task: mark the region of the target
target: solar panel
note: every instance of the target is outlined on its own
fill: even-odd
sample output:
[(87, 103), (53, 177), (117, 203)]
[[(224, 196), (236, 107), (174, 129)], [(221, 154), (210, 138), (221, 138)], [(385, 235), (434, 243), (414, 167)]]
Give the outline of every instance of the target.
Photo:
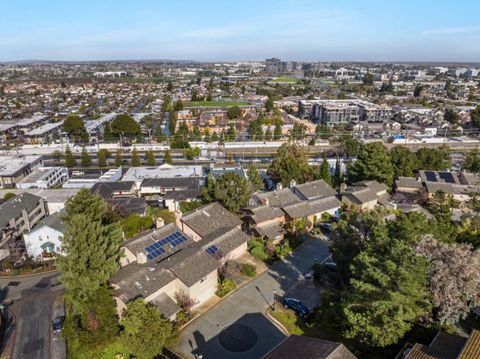
[(207, 253), (212, 255), (213, 254), (217, 252), (218, 250), (218, 248), (214, 245), (211, 246), (206, 249), (206, 251)]
[(452, 174), (453, 173), (447, 172), (439, 172), (439, 177), (443, 179), (446, 183), (455, 183), (455, 180)]
[(187, 241), (187, 236), (186, 238), (181, 232), (177, 231), (152, 244), (145, 248), (148, 260), (152, 260), (165, 253), (166, 253), (166, 249), (163, 247), (169, 244), (174, 248), (183, 243)]
[(430, 182), (437, 182), (437, 180), (434, 172), (428, 171), (425, 172), (425, 173), (427, 181)]

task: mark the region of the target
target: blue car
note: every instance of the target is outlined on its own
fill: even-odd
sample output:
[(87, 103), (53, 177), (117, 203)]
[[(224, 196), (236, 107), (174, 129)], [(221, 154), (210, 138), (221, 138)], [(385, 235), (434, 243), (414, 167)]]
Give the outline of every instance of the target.
[(299, 300), (294, 298), (284, 298), (283, 302), (285, 307), (294, 310), (299, 316), (304, 317), (310, 314), (310, 309), (306, 306)]

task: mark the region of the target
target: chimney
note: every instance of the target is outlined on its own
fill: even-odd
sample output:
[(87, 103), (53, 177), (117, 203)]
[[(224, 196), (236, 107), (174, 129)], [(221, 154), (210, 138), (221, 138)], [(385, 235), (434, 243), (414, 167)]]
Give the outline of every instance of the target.
[(283, 186), (281, 182), (278, 182), (276, 185), (276, 190), (279, 191), (283, 189)]
[(341, 183), (340, 186), (340, 193), (345, 192), (347, 188), (347, 185), (345, 183)]
[(182, 212), (178, 210), (174, 212), (175, 214), (175, 223), (178, 228), (182, 228), (181, 224)]
[(290, 188), (294, 188), (296, 186), (296, 182), (293, 178), (290, 182), (289, 186)]
[(159, 217), (156, 220), (156, 228), (163, 228), (161, 227), (165, 226), (165, 222), (163, 218)]
[(261, 203), (267, 206), (269, 206), (269, 199), (267, 198), (263, 198), (261, 202), (263, 202)]

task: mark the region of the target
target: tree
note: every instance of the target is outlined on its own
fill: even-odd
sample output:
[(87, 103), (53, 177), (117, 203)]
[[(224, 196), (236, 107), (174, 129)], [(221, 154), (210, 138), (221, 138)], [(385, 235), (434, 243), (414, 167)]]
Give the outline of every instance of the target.
[(7, 201), (11, 199), (16, 197), (16, 194), (11, 192), (7, 192), (6, 194), (5, 192), (4, 198), (3, 196), (4, 201)]
[(184, 107), (183, 103), (181, 99), (180, 99), (175, 103), (174, 110), (178, 112), (178, 111), (182, 111), (184, 108)]
[(328, 139), (331, 135), (331, 131), (327, 126), (320, 124), (316, 126), (315, 133), (315, 137), (318, 139)]
[(202, 205), (202, 202), (197, 200), (192, 200), (194, 201), (183, 201), (179, 203), (179, 207), (181, 212), (184, 213), (186, 213), (198, 208)]
[(390, 236), (412, 245), (418, 243), (422, 236), (433, 232), (432, 224), (428, 220), (424, 213), (411, 211), (412, 212), (406, 212), (400, 211), (396, 216), (395, 221), (389, 221), (387, 226), (389, 231)]
[(173, 91), (173, 85), (172, 81), (169, 81), (167, 85), (167, 91), (169, 92)]
[(471, 246), (464, 244), (448, 244), (437, 241), (432, 236), (425, 236), (416, 248), (416, 253), (426, 257), (430, 265), (429, 280), (429, 288), (432, 295), (432, 301), (434, 308), (434, 318), (443, 323), (455, 323), (467, 316), (472, 308), (480, 305), (480, 250), (472, 251)]
[(115, 135), (112, 133), (111, 126), (109, 122), (108, 122), (104, 124), (103, 137), (104, 141), (111, 141), (115, 139)]
[(304, 137), (305, 139), (305, 133), (306, 129), (305, 125), (296, 123), (294, 123), (292, 133), (292, 138), (295, 140), (302, 140)]
[(201, 151), (199, 147), (194, 147), (196, 148), (188, 148), (184, 150), (184, 154), (185, 158), (189, 160), (193, 160), (195, 157), (199, 157), (201, 153)]
[(234, 119), (239, 118), (242, 112), (239, 106), (234, 106), (229, 108), (228, 107), (227, 114), (228, 118), (230, 119)]
[(72, 167), (76, 166), (76, 160), (69, 146), (67, 145), (65, 152), (64, 162), (66, 167)]
[(107, 167), (108, 165), (108, 160), (107, 162), (108, 157), (112, 154), (106, 149), (102, 149), (98, 151), (98, 166), (101, 167)]
[(335, 165), (334, 176), (333, 181), (334, 186), (338, 187), (339, 186), (343, 183), (343, 173), (341, 165), (340, 159), (337, 157)]
[(423, 85), (417, 84), (414, 90), (414, 96), (415, 98), (419, 98), (421, 96), (422, 92), (424, 89)]
[(459, 114), (454, 110), (452, 109), (447, 108), (445, 111), (444, 116), (444, 120), (452, 124), (456, 124), (459, 122), (460, 118)]
[(449, 195), (439, 189), (428, 202), (428, 206), (433, 215), (435, 219), (435, 235), (437, 239), (447, 242), (451, 242), (455, 241), (457, 231), (451, 220), (452, 208), (457, 207), (457, 206), (453, 199), (452, 195)]
[(171, 164), (173, 163), (172, 154), (171, 156), (171, 151), (169, 150), (167, 150), (164, 155), (164, 163)]
[(294, 180), (299, 184), (313, 180), (315, 177), (314, 171), (309, 167), (304, 149), (300, 146), (290, 142), (282, 144), (268, 169), (268, 174), (276, 183), (280, 182), (285, 186), (289, 186), (291, 181)]
[(84, 167), (88, 167), (92, 165), (92, 161), (90, 156), (87, 151), (85, 147), (82, 149), (81, 156), (81, 166)]
[(118, 167), (122, 166), (123, 162), (123, 158), (121, 149), (117, 149), (115, 157), (115, 166)]
[(110, 222), (108, 207), (101, 197), (94, 195), (87, 189), (82, 189), (78, 194), (67, 201), (65, 208), (66, 213), (64, 218), (65, 228), (65, 233), (62, 243), (62, 250), (65, 255), (58, 258), (58, 266), (61, 276), (61, 281), (71, 296), (75, 311), (80, 310), (85, 302), (92, 298), (92, 296), (102, 285), (106, 285), (108, 279), (119, 269), (119, 262), (122, 255), (120, 248), (122, 241), (121, 231), (118, 224)]
[(372, 74), (368, 73), (364, 76), (363, 83), (363, 85), (366, 86), (373, 86), (374, 84), (374, 78)]
[(132, 167), (136, 167), (141, 166), (141, 162), (137, 149), (134, 147), (131, 153), (131, 165)]
[(265, 108), (267, 113), (270, 113), (274, 108), (274, 103), (272, 98), (270, 97), (268, 97), (267, 101), (265, 103)]
[(127, 303), (126, 310), (119, 323), (124, 327), (121, 336), (121, 340), (129, 351), (137, 358), (142, 359), (150, 359), (155, 357), (161, 353), (166, 341), (173, 335), (173, 326), (171, 322), (161, 316), (160, 312), (154, 305), (146, 303), (143, 298), (139, 298)]
[(126, 114), (119, 115), (112, 121), (111, 126), (112, 133), (118, 137), (120, 136), (135, 137), (139, 136), (141, 134), (140, 125), (130, 116)]
[(126, 238), (129, 238), (154, 227), (154, 223), (152, 218), (147, 216), (145, 217), (135, 213), (129, 215), (123, 219), (119, 222), (121, 226), (123, 233)]
[(348, 174), (351, 181), (354, 182), (366, 180), (376, 180), (389, 186), (393, 184), (394, 173), (393, 170), (389, 155), (382, 143), (378, 142), (374, 142), (361, 146), (357, 161), (350, 166)]
[(479, 173), (480, 173), (480, 150), (476, 149), (474, 149), (468, 153), (465, 159), (464, 165), (464, 169), (470, 172)]
[(274, 131), (273, 137), (276, 142), (282, 138), (282, 127), (280, 122), (276, 122), (275, 126)]
[(417, 158), (418, 162), (418, 168), (424, 170), (439, 171), (444, 170), (450, 167), (450, 157), (448, 149), (444, 148), (437, 148), (439, 149), (431, 148), (420, 148), (416, 153)]
[(415, 322), (429, 315), (431, 308), (428, 290), (426, 289), (428, 269), (428, 264), (424, 257), (415, 256), (412, 247), (398, 239), (387, 236), (386, 229), (377, 227), (375, 233), (368, 243), (366, 248), (354, 259), (351, 266), (352, 276), (350, 280), (350, 288), (344, 291), (341, 301), (342, 312), (344, 319), (344, 337), (372, 346), (384, 347), (397, 343), (412, 327)]
[(146, 154), (146, 165), (149, 166), (155, 166), (156, 164), (156, 160), (155, 155), (153, 151), (147, 151)]
[(85, 128), (83, 120), (77, 115), (70, 115), (64, 120), (63, 127), (64, 131), (73, 139), (74, 143), (81, 142), (79, 143), (84, 143), (88, 142), (89, 137), (87, 132)]
[(395, 177), (402, 177), (400, 176), (409, 177), (413, 177), (414, 173), (418, 167), (417, 158), (414, 152), (405, 147), (401, 146), (395, 146), (390, 153), (391, 160)]
[(333, 183), (330, 169), (330, 165), (329, 165), (326, 157), (324, 154), (322, 163), (320, 167), (320, 178), (330, 185)]
[(217, 201), (230, 211), (237, 212), (246, 205), (250, 197), (251, 193), (247, 180), (236, 173), (232, 172), (228, 172), (215, 179), (210, 175), (207, 182), (207, 188), (204, 189), (204, 196), (207, 201)]
[(475, 109), (471, 112), (471, 119), (472, 125), (476, 127), (480, 127), (480, 105), (477, 105)]
[(204, 139), (203, 137), (204, 142), (209, 143), (211, 142), (211, 135), (209, 127), (208, 129), (207, 127), (204, 131)]
[(58, 162), (63, 157), (63, 153), (61, 151), (57, 150), (56, 150), (52, 153), (52, 158), (53, 156), (54, 160)]
[(217, 132), (213, 132), (211, 139), (212, 142), (218, 142), (219, 140), (219, 138)]
[(261, 191), (264, 189), (264, 182), (262, 177), (259, 173), (255, 165), (249, 165), (247, 171), (247, 176), (252, 188), (252, 192)]
[(236, 133), (235, 129), (231, 124), (227, 130), (226, 135), (226, 137), (227, 141), (234, 142), (236, 139)]
[(339, 141), (344, 152), (347, 157), (352, 157), (357, 156), (360, 150), (360, 142), (356, 139), (355, 139), (348, 135), (343, 135), (345, 136), (340, 137)]

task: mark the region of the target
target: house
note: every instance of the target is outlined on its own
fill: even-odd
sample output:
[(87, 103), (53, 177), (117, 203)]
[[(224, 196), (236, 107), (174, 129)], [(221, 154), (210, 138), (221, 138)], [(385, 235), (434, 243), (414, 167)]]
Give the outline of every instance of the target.
[(261, 205), (261, 206), (249, 208), (245, 208), (243, 211), (245, 214), (244, 220), (250, 233), (257, 237), (266, 238), (275, 241), (279, 241), (284, 238), (285, 231), (282, 226), (285, 222), (285, 213), (282, 209), (268, 206), (269, 205)]
[(163, 178), (150, 178), (144, 179), (141, 183), (139, 187), (139, 195), (146, 196), (150, 196), (158, 198), (172, 192), (176, 192), (192, 190), (200, 191), (205, 185), (205, 177), (165, 177)]
[(387, 186), (377, 181), (363, 181), (355, 183), (353, 186), (341, 188), (340, 195), (343, 203), (352, 208), (359, 210), (373, 210), (378, 204), (385, 205), (389, 202), (389, 195), (387, 192)]
[(337, 195), (337, 192), (327, 183), (323, 180), (319, 180), (315, 181), (309, 182), (299, 185), (292, 185), (292, 192), (302, 199), (307, 200), (325, 198)]
[(0, 205), (0, 248), (4, 246), (10, 239), (14, 239), (21, 236), (25, 232), (30, 230), (41, 220), (47, 215), (47, 210), (45, 202), (43, 198), (27, 193), (22, 193)]
[(179, 309), (176, 294), (180, 292), (187, 295), (194, 301), (195, 305), (200, 305), (215, 295), (218, 278), (217, 270), (228, 260), (237, 258), (246, 252), (248, 237), (241, 229), (242, 221), (217, 203), (211, 203), (188, 213), (183, 217), (178, 217), (176, 223), (172, 223), (158, 229), (142, 234), (127, 241), (123, 248), (125, 256), (121, 260), (122, 267), (119, 272), (110, 279), (110, 283), (115, 290), (115, 297), (120, 314), (127, 302), (138, 297), (143, 297), (146, 301), (156, 305), (167, 318), (174, 319)]
[(63, 212), (62, 211), (46, 217), (31, 230), (23, 234), (23, 237), (28, 256), (36, 260), (46, 260), (55, 258), (55, 255), (61, 251), (62, 242), (64, 234), (64, 223), (62, 218)]
[(180, 210), (180, 202), (190, 202), (194, 201), (199, 200), (203, 197), (203, 192), (199, 189), (186, 189), (188, 190), (175, 191), (171, 191), (166, 193), (163, 198), (163, 206), (171, 211), (175, 212)]
[(122, 181), (120, 182), (98, 182), (91, 188), (91, 192), (100, 196), (114, 209), (119, 209), (121, 208), (128, 213), (134, 213), (144, 215), (146, 208), (146, 202), (144, 197), (136, 197), (136, 191), (135, 182), (131, 181)]
[(425, 358), (432, 359), (469, 359), (480, 358), (480, 331), (473, 329), (468, 338), (461, 336), (439, 331), (433, 341), (428, 346), (417, 343), (410, 348), (402, 349), (404, 359), (421, 359)]
[(262, 359), (304, 359), (308, 358), (323, 359), (356, 359), (356, 356), (351, 353), (342, 343), (334, 342), (311, 337), (292, 334), (285, 339), (283, 341), (262, 357)]
[(153, 167), (130, 167), (125, 174), (122, 179), (124, 181), (135, 181), (139, 189), (141, 184), (144, 179), (153, 178), (169, 178), (192, 177), (204, 177), (204, 172), (202, 166), (191, 166), (187, 165), (183, 166), (175, 166), (167, 164), (162, 164), (161, 166)]

